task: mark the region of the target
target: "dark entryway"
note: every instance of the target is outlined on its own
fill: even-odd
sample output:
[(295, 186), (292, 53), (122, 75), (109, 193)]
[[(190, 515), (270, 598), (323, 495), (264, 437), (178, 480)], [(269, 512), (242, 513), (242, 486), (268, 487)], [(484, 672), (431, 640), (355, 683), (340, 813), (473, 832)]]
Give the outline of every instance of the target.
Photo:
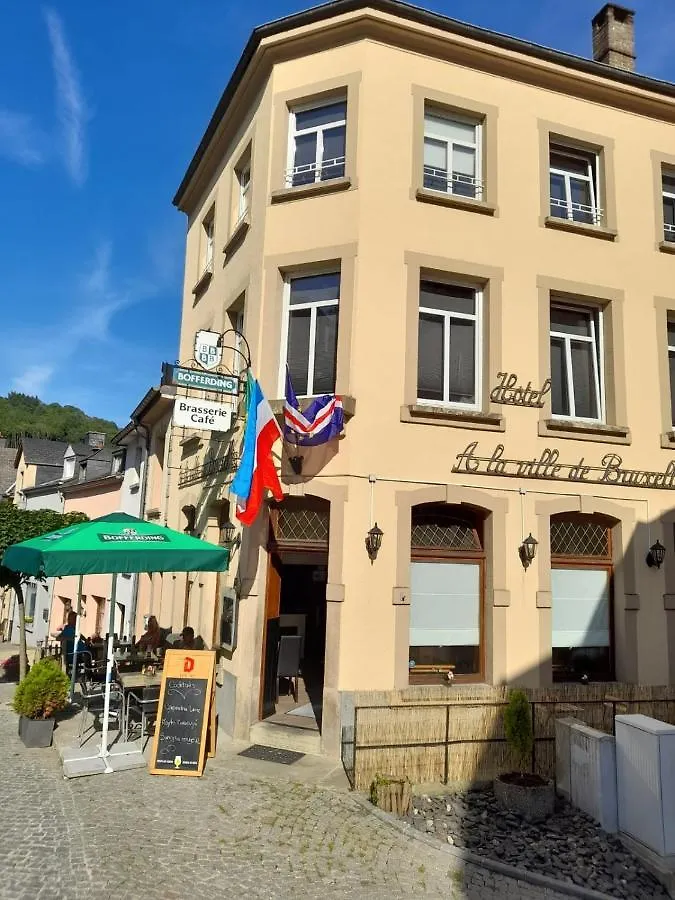
[(292, 498), (272, 509), (270, 533), (265, 625), (263, 648), (260, 718), (275, 724), (301, 729), (320, 730), (321, 725), (326, 637), (326, 595), (329, 503)]

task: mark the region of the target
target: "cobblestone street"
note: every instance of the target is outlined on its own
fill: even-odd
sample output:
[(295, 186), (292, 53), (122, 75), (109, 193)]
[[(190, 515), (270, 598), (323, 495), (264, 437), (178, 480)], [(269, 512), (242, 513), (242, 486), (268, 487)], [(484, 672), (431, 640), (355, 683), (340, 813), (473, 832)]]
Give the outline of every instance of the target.
[(285, 770), (278, 780), (229, 770), (220, 759), (209, 761), (203, 778), (150, 777), (143, 769), (65, 781), (56, 750), (26, 750), (17, 738), (17, 718), (7, 705), (14, 686), (0, 684), (0, 745), (2, 749), (2, 851), (0, 855), (0, 897), (6, 900), (178, 900), (197, 897), (258, 898), (377, 898), (424, 897), (531, 900), (563, 900), (558, 895), (478, 869), (452, 870), (453, 861), (446, 853), (407, 838), (363, 809), (349, 794), (292, 782), (292, 770)]

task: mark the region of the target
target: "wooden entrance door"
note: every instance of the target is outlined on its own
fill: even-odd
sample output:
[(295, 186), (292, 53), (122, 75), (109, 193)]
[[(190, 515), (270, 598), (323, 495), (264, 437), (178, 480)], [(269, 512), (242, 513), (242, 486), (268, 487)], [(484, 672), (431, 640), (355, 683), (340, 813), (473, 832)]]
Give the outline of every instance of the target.
[(265, 604), (265, 624), (263, 635), (259, 715), (261, 719), (274, 714), (276, 702), (278, 649), (280, 633), (281, 562), (277, 553), (270, 552), (269, 558)]

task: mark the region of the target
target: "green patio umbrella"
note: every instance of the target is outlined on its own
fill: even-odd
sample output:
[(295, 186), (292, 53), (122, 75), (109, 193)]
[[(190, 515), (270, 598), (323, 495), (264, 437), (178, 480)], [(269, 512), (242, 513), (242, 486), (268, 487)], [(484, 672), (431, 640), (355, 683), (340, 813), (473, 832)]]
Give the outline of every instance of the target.
[(14, 571), (37, 576), (49, 577), (71, 575), (192, 571), (223, 571), (228, 568), (229, 550), (188, 535), (123, 513), (117, 512), (86, 522), (71, 526), (10, 546), (2, 557), (2, 565)]
[[(118, 512), (86, 522), (64, 528), (8, 547), (2, 558), (2, 565), (14, 571), (39, 577), (96, 574), (112, 574), (106, 681), (102, 739), (99, 753), (94, 758), (77, 751), (64, 756), (64, 772), (67, 776), (113, 772), (112, 757), (117, 756), (120, 769), (145, 764), (141, 753), (124, 749), (112, 755), (107, 746), (107, 741), (112, 669), (114, 661), (113, 619), (116, 593), (116, 575), (120, 573), (146, 573), (192, 571), (225, 571), (229, 563), (229, 550), (171, 529)], [(73, 660), (73, 679), (75, 673), (79, 632), (79, 617), (78, 613)]]

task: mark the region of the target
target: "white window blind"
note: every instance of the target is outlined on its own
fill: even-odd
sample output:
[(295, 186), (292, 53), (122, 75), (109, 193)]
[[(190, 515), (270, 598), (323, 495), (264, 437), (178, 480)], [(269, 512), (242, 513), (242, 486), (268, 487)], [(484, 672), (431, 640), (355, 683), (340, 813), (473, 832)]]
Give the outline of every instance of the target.
[(479, 644), (480, 634), (480, 567), (476, 564), (411, 562), (410, 646), (475, 646)]
[(607, 570), (579, 569), (569, 569), (553, 569), (551, 573), (552, 599), (552, 646), (569, 648), (574, 647), (605, 647), (610, 645), (609, 614), (609, 576)]

